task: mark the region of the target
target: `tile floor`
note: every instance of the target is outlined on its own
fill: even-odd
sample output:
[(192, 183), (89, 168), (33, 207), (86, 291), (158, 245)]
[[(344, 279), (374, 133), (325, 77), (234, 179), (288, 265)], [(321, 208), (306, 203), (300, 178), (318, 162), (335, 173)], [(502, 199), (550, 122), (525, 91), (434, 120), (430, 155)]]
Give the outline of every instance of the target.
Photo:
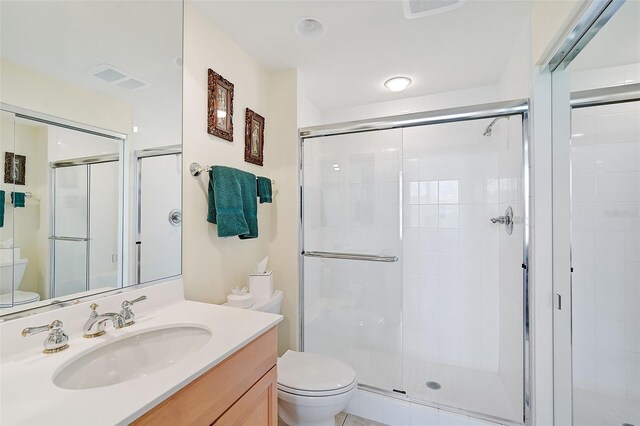
[(350, 414), (342, 412), (335, 417), (335, 426), (386, 426), (385, 424), (370, 420)]

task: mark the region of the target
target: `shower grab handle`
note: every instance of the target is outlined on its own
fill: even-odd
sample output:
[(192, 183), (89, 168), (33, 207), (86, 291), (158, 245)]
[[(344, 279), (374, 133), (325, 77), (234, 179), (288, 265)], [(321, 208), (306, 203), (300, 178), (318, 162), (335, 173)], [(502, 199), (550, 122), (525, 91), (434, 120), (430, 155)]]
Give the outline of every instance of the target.
[(390, 263), (399, 261), (397, 256), (374, 255), (351, 253), (329, 252), (315, 251), (303, 251), (302, 255), (306, 257), (329, 258), (333, 259), (354, 260), (365, 261), (386, 262)]
[(53, 236), (50, 236), (49, 238), (50, 240), (63, 241), (80, 242), (89, 241), (89, 238), (75, 237)]

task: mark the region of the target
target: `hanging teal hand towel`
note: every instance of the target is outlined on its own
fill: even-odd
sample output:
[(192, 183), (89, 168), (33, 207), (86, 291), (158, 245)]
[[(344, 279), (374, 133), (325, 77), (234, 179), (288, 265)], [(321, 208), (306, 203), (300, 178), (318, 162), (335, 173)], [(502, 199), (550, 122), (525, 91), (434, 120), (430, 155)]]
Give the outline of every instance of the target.
[(21, 192), (12, 192), (11, 195), (12, 204), (16, 207), (25, 207), (25, 194)]
[(253, 174), (229, 167), (219, 166), (214, 166), (210, 172), (208, 196), (208, 209), (207, 222), (217, 224), (218, 237), (239, 236), (240, 239), (258, 238), (257, 202), (256, 178)]
[(4, 190), (0, 190), (0, 228), (4, 226), (5, 206), (5, 192)]
[(260, 203), (272, 203), (272, 188), (271, 179), (259, 176), (257, 179), (257, 190)]

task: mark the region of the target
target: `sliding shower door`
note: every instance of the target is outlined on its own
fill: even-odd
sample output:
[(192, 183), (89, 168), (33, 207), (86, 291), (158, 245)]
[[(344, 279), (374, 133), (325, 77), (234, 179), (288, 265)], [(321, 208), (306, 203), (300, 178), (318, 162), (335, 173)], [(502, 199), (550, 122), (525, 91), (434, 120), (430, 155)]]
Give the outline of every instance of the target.
[(107, 161), (99, 163), (58, 166), (51, 168), (53, 198), (51, 248), (52, 275), (51, 288), (52, 297), (60, 297), (84, 291), (119, 287), (119, 250), (120, 238), (117, 232), (120, 207), (120, 192), (117, 184), (119, 177), (119, 161)]
[(403, 299), (401, 259), (401, 212), (400, 205), (402, 130), (385, 131), (308, 139), (303, 144), (304, 166), (303, 199), (304, 223), (304, 350), (331, 356), (344, 361), (355, 369), (360, 384), (390, 390), (402, 390), (402, 305)]
[(60, 297), (87, 290), (89, 279), (88, 267), (89, 261), (88, 251), (89, 233), (89, 166), (85, 164), (52, 169), (53, 195), (53, 210), (52, 217), (53, 221), (51, 241), (52, 271), (52, 297)]
[[(329, 355), (344, 361), (356, 369), (359, 385), (391, 395), (404, 395), (414, 402), (463, 411), (475, 417), (521, 424), (526, 411), (527, 373), (526, 295), (528, 291), (526, 264), (527, 219), (524, 114), (518, 111), (510, 115), (486, 116), (445, 123), (440, 117), (420, 127), (407, 118), (409, 127), (325, 136), (303, 137), (302, 191), (303, 205), (303, 350)], [(445, 111), (442, 117), (456, 117), (456, 111)]]
[[(403, 129), (403, 245), (404, 251), (403, 285), (405, 297), (403, 325), (404, 335), (404, 390), (414, 399), (520, 423), (523, 415), (523, 219), (524, 215), (522, 173), (523, 151), (521, 115), (497, 119), (475, 120), (408, 128)], [(511, 226), (501, 222), (501, 217), (510, 217)]]

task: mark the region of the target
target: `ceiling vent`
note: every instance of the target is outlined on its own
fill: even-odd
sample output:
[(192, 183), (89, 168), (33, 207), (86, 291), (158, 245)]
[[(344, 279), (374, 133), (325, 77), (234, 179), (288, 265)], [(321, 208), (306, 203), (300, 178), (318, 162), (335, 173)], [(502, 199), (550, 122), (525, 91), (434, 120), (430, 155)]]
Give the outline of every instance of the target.
[(439, 14), (459, 8), (464, 4), (464, 0), (403, 0), (403, 10), (405, 18), (410, 19), (414, 19)]
[(86, 71), (89, 73), (105, 82), (112, 84), (131, 90), (135, 90), (150, 86), (150, 83), (147, 82), (109, 64), (100, 64)]

